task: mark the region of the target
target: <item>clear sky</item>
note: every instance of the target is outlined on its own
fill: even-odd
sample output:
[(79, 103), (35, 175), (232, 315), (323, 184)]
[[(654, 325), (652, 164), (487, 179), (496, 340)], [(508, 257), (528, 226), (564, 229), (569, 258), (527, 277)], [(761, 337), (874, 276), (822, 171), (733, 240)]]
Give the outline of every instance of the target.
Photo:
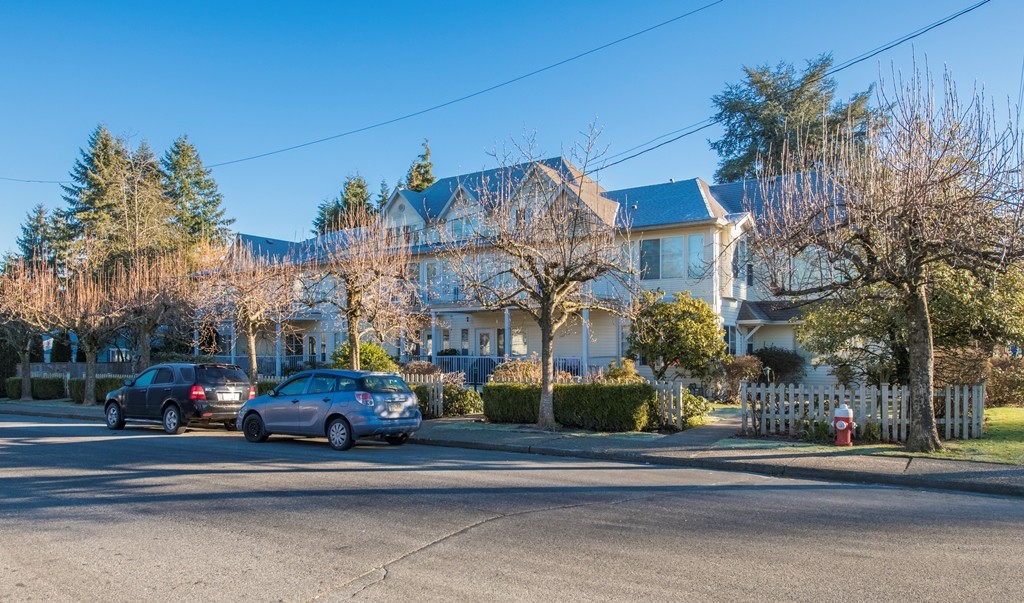
[[(220, 163), (332, 135), (422, 109), (538, 69), (708, 4), (712, 0), (462, 2), (153, 2), (6, 0), (0, 4), (0, 178), (64, 180), (90, 133), (100, 122), (135, 144), (146, 139), (160, 156), (177, 136), (187, 133), (207, 164)], [(355, 135), (264, 158), (214, 168), (226, 209), (239, 231), (284, 239), (306, 239), (318, 203), (337, 194), (346, 176), (360, 172), (375, 192), (382, 177), (394, 186), (428, 137), (438, 178), (494, 165), (487, 152), (532, 131), (547, 155), (558, 155), (594, 120), (603, 130), (600, 142), (611, 155), (713, 115), (711, 96), (742, 77), (741, 66), (788, 61), (802, 67), (805, 60), (829, 51), (841, 63), (973, 4), (975, 0), (861, 0), (856, 2), (727, 0), (695, 15), (514, 84), (434, 112)], [(896, 71), (908, 72), (915, 57), (938, 73), (947, 64), (961, 88), (981, 85), (1000, 108), (1018, 99), (1024, 62), (1024, 0), (992, 0), (988, 4), (914, 40), (836, 75), (843, 98)], [(601, 172), (598, 181), (609, 190), (695, 177), (711, 181), (718, 159), (707, 143), (721, 132), (712, 128)], [(36, 204), (63, 206), (58, 185), (0, 181), (0, 250), (13, 248), (26, 212)]]

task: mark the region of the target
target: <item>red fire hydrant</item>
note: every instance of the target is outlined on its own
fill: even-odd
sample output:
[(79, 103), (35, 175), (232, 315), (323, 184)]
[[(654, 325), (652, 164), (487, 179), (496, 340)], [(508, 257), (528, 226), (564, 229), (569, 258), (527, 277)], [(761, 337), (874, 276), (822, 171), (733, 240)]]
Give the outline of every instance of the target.
[(833, 425), (836, 434), (835, 445), (840, 446), (852, 446), (852, 433), (856, 426), (853, 420), (853, 409), (845, 404), (841, 404), (834, 412)]

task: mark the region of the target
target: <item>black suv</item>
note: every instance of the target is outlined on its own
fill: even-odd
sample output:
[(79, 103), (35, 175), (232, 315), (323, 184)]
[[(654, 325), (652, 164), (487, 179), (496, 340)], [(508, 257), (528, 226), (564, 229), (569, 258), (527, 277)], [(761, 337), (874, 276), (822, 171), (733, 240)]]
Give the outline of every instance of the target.
[(234, 430), (238, 411), (246, 401), (255, 397), (255, 389), (244, 372), (236, 365), (176, 363), (151, 366), (134, 379), (126, 380), (124, 386), (107, 394), (105, 408), (107, 428), (114, 430), (122, 429), (127, 419), (162, 420), (164, 430), (170, 434), (181, 434), (190, 423), (223, 423), (228, 430)]

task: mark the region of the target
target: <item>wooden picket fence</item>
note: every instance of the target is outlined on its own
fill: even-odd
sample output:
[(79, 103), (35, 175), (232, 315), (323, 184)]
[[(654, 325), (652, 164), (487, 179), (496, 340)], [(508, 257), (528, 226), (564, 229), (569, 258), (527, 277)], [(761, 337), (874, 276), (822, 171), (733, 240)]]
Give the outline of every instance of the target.
[(675, 382), (663, 381), (652, 383), (656, 393), (659, 424), (663, 426), (674, 426), (680, 430), (684, 429), (689, 418), (692, 413), (692, 409), (687, 409), (683, 403), (683, 392), (690, 393), (689, 388), (682, 382)]
[[(853, 388), (841, 386), (811, 386), (788, 384), (757, 385), (743, 382), (741, 388), (742, 432), (760, 435), (779, 435), (799, 436), (816, 422), (831, 423), (835, 408), (844, 403), (853, 409), (858, 438), (868, 433), (884, 441), (905, 441), (910, 427), (909, 388), (888, 385)], [(944, 409), (944, 414), (936, 419), (940, 434), (946, 439), (970, 439), (982, 437), (984, 410), (985, 384), (945, 387), (934, 392), (935, 409)]]
[(441, 417), (443, 413), (443, 376), (439, 374), (428, 375), (420, 374), (403, 374), (402, 377), (405, 382), (411, 386), (426, 386), (429, 390), (429, 396), (427, 402), (427, 406), (430, 412), (433, 417)]

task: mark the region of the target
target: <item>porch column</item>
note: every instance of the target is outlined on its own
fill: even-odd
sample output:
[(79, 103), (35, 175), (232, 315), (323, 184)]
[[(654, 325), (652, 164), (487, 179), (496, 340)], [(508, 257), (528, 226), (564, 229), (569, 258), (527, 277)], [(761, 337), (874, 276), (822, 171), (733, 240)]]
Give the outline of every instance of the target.
[(511, 329), (510, 309), (506, 308), (504, 310), (504, 329), (505, 333), (504, 342), (504, 348), (503, 353), (505, 357), (511, 357), (511, 340), (512, 336)]
[(275, 324), (275, 377), (282, 377), (282, 326), (279, 320)]
[(589, 329), (590, 325), (590, 310), (585, 308), (582, 312), (582, 325), (581, 368), (581, 375), (586, 375), (589, 371), (589, 345), (590, 333)]
[(405, 329), (403, 328), (400, 333), (399, 350), (399, 358), (401, 363), (404, 364), (408, 362), (407, 353), (407, 334)]
[(431, 310), (431, 344), (430, 348), (431, 356), (431, 362), (436, 364), (437, 350), (437, 325), (436, 312)]
[(231, 338), (230, 347), (230, 364), (236, 364), (237, 332), (236, 323), (232, 321), (230, 325), (230, 334)]

